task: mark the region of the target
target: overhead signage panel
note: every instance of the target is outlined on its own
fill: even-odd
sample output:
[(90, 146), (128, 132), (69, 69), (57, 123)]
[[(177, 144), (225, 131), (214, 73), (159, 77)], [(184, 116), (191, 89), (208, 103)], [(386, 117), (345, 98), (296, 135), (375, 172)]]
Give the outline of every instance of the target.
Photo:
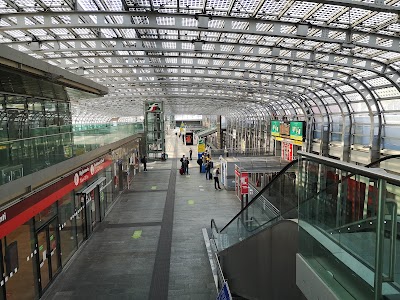
[(305, 122), (303, 121), (291, 121), (290, 124), (290, 138), (294, 140), (302, 141), (304, 140), (305, 128)]
[(279, 138), (280, 134), (280, 121), (274, 120), (272, 120), (271, 123), (271, 135), (274, 136), (278, 136)]

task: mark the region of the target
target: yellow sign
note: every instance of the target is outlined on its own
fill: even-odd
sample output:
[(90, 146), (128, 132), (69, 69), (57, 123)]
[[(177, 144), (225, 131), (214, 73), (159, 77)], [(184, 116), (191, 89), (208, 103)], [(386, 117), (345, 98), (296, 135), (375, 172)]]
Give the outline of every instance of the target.
[(282, 141), (284, 139), (280, 137), (279, 137), (274, 138), (278, 141)]
[(303, 142), (295, 140), (294, 139), (293, 144), (302, 146), (303, 144)]
[(8, 149), (7, 148), (7, 146), (0, 146), (0, 150)]
[(198, 144), (198, 153), (200, 153), (205, 152), (205, 144)]

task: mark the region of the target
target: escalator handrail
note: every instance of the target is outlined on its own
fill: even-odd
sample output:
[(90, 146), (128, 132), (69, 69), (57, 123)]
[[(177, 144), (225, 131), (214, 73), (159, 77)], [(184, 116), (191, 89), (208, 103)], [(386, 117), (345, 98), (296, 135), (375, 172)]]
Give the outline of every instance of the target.
[(268, 189), (277, 179), (280, 175), (284, 173), (295, 164), (300, 160), (296, 159), (289, 163), (277, 173), (259, 193), (242, 209), (227, 223), (219, 232), (221, 232), (233, 222), (237, 217), (241, 215), (243, 211), (244, 211), (254, 202), (262, 195), (264, 191)]
[[(233, 217), (229, 223), (222, 228), (220, 232), (224, 231), (224, 229), (228, 226), (240, 215), (255, 201), (263, 194), (266, 189), (270, 187), (275, 180), (283, 173), (300, 160), (296, 159), (291, 162), (287, 164), (284, 168), (273, 177), (264, 188), (260, 190), (256, 197), (251, 200), (241, 211)], [(386, 160), (396, 158), (400, 158), (400, 153), (395, 155), (388, 155), (366, 165), (365, 167), (369, 168), (377, 164)], [(342, 182), (342, 181), (355, 175), (356, 174), (349, 174), (337, 182), (334, 183), (330, 186), (325, 188), (324, 190), (320, 191), (315, 195), (304, 201), (304, 203), (314, 198), (319, 194), (324, 192), (333, 185), (337, 185)], [(261, 225), (263, 226), (269, 223), (287, 213), (292, 210), (298, 207), (294, 207), (281, 214), (271, 219)], [(247, 230), (250, 232), (257, 230), (258, 228), (251, 230)], [(215, 220), (214, 223), (215, 225)]]
[[(285, 214), (293, 210), (299, 208), (296, 206), (275, 217), (272, 218), (262, 224), (258, 227), (253, 229), (249, 229), (245, 228), (247, 232), (253, 232), (266, 225), (271, 222), (271, 224), (275, 220), (281, 218), (283, 214)], [(347, 175), (337, 182), (336, 182), (322, 190), (303, 202), (304, 203), (308, 202), (309, 200), (313, 199), (321, 193), (325, 192), (325, 191), (333, 186), (337, 185), (348, 178), (349, 178), (355, 175), (356, 174), (349, 174)], [(366, 165), (364, 166), (368, 168), (369, 168), (373, 166), (374, 165), (386, 160), (394, 158), (400, 158), (400, 154), (395, 154), (397, 155), (390, 155), (379, 159), (373, 162)], [(340, 227), (351, 226), (355, 224), (353, 224), (345, 224)], [(372, 219), (374, 218), (369, 218), (366, 220)], [(365, 220), (367, 219), (362, 219)], [(356, 223), (358, 222), (353, 222)]]
[(212, 230), (213, 228), (213, 226), (218, 234), (219, 232), (218, 228), (214, 219), (211, 219), (211, 230), (212, 238), (214, 238), (213, 230)]

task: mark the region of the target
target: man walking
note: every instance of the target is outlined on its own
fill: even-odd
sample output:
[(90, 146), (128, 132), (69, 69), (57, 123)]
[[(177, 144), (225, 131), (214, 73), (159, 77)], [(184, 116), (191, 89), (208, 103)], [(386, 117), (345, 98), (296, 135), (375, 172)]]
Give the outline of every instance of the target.
[(190, 148), (189, 152), (190, 160), (192, 160), (192, 149)]
[(213, 174), (214, 180), (215, 189), (217, 190), (217, 185), (219, 190), (220, 189), (221, 190), (219, 182), (219, 175), (220, 173), (219, 168), (217, 168), (213, 170)]
[(146, 156), (143, 156), (143, 159), (142, 157), (141, 161), (143, 165), (144, 171), (147, 171), (147, 160)]

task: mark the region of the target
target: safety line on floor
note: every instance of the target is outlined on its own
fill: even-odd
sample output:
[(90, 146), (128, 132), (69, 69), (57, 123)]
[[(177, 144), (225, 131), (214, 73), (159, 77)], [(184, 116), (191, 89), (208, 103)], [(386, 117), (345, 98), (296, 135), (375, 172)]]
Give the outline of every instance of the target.
[(172, 166), (164, 210), (161, 226), (160, 234), (155, 259), (149, 296), (149, 300), (159, 300), (168, 299), (169, 276), (170, 268), (173, 223), (174, 213), (175, 193), (177, 169), (177, 144), (175, 144), (174, 151), (174, 157), (172, 162)]

